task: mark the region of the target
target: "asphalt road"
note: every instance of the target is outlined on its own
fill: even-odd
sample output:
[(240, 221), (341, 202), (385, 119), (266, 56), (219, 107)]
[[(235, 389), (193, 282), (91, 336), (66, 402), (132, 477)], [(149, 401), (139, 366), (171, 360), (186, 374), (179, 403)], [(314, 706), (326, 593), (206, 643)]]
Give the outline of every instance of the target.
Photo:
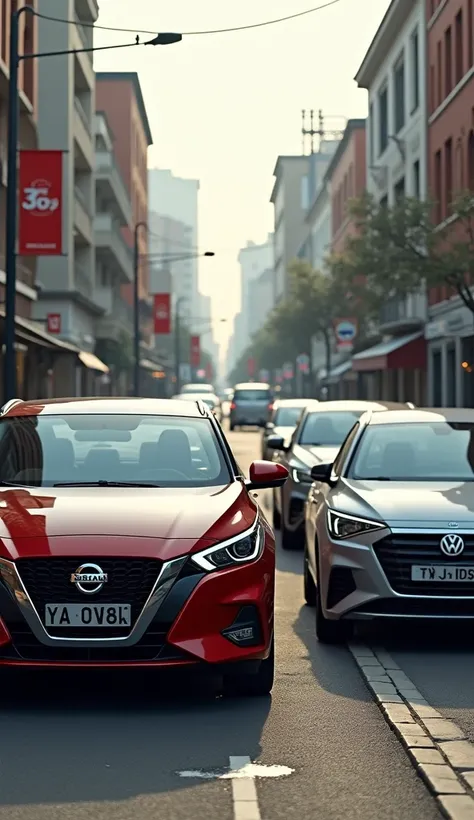
[[(3, 677), (0, 705), (0, 820), (195, 820), (284, 820), (321, 818), (329, 820), (433, 820), (440, 816), (434, 801), (414, 771), (406, 755), (371, 698), (348, 649), (318, 646), (314, 635), (313, 612), (302, 604), (301, 553), (285, 554), (278, 552), (276, 629), (277, 645), (277, 677), (272, 699), (224, 700), (211, 688), (190, 680), (161, 680), (149, 674), (144, 676), (88, 673)], [(286, 766), (291, 773), (281, 778), (260, 777), (255, 782), (259, 810), (242, 808), (233, 780), (178, 776), (181, 771), (223, 772), (235, 755), (269, 766)], [(239, 462), (244, 468), (259, 454), (257, 432), (241, 432), (229, 435)], [(402, 644), (403, 663), (417, 655)], [(450, 682), (446, 679), (445, 699), (453, 696)]]

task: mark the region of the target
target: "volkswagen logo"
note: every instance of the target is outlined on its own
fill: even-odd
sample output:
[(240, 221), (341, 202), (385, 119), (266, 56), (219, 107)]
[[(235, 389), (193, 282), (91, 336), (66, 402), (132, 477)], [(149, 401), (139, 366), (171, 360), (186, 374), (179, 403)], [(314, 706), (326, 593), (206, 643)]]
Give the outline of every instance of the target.
[(75, 584), (76, 588), (81, 592), (85, 594), (94, 594), (99, 592), (107, 581), (108, 577), (97, 564), (87, 563), (80, 566), (75, 572), (71, 574), (70, 581)]
[(463, 538), (459, 535), (454, 533), (450, 533), (442, 537), (440, 544), (441, 551), (448, 556), (456, 556), (460, 555), (463, 551), (465, 546)]

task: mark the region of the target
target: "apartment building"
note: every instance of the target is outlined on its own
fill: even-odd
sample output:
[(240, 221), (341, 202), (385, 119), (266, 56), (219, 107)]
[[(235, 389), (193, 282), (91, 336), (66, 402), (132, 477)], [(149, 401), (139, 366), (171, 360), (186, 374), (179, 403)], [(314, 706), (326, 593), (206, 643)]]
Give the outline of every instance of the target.
[[(457, 193), (466, 189), (474, 190), (474, 126), (473, 111), (474, 87), (474, 0), (451, 0), (444, 2), (437, 0), (426, 0), (428, 67), (428, 160), (430, 193), (437, 204), (435, 218), (442, 225), (448, 220), (456, 232), (456, 220), (450, 205)], [(430, 321), (426, 327), (425, 334), (428, 344), (428, 402), (437, 406), (474, 406), (474, 385), (473, 378), (474, 348), (473, 315), (447, 287), (433, 288), (429, 296), (429, 309)]]
[(288, 269), (290, 265), (298, 256), (307, 236), (306, 218), (308, 206), (308, 182), (310, 167), (310, 156), (302, 155), (278, 157), (273, 174), (275, 178), (270, 200), (274, 206), (274, 273), (275, 279), (274, 290), (275, 302), (288, 294)]
[[(152, 143), (152, 135), (137, 72), (97, 72), (96, 77), (96, 96), (97, 110), (105, 113), (114, 139), (114, 154), (131, 202), (132, 210), (132, 225), (122, 226), (122, 234), (129, 248), (133, 250), (135, 226), (140, 225), (138, 232), (138, 249), (140, 257), (139, 273), (140, 321), (143, 347), (148, 350), (153, 346), (152, 306), (149, 294), (149, 272), (147, 226), (148, 220), (148, 189), (147, 158), (148, 148)], [(131, 284), (122, 286), (122, 294), (129, 305), (133, 305), (133, 289)]]

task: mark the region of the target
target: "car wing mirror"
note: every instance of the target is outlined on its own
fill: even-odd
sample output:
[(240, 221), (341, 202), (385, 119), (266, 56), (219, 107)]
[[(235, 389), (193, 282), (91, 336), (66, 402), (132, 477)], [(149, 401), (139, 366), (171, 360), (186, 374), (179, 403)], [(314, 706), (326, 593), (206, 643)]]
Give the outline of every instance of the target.
[(331, 478), (332, 473), (333, 469), (333, 463), (327, 464), (319, 464), (314, 466), (311, 470), (311, 480), (323, 483), (332, 484), (333, 482)]
[(261, 460), (252, 462), (249, 469), (249, 479), (244, 482), (248, 490), (258, 490), (279, 487), (283, 485), (287, 479), (289, 474), (287, 469), (280, 463)]
[(267, 440), (266, 446), (271, 450), (280, 451), (285, 451), (286, 449), (284, 438), (276, 435), (270, 435)]

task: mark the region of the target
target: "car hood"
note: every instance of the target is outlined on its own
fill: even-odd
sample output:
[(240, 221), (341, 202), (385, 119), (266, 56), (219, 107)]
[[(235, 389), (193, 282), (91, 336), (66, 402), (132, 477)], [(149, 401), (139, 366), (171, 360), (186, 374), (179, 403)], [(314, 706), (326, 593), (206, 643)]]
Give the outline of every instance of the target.
[(312, 467), (318, 464), (332, 464), (334, 461), (339, 451), (339, 447), (301, 445), (295, 444), (293, 451), (294, 456), (303, 463), (310, 467)]
[(474, 529), (474, 484), (470, 482), (389, 482), (353, 480), (345, 479), (331, 495), (330, 505), (341, 511), (385, 521), (399, 527), (415, 527), (432, 528), (434, 523), (437, 527), (464, 528)]
[(246, 530), (255, 520), (257, 505), (239, 481), (223, 487), (190, 489), (88, 488), (42, 488), (34, 489), (19, 488), (0, 490), (0, 554), (14, 559), (34, 555), (101, 555), (114, 554), (159, 557), (164, 560), (211, 545)]

